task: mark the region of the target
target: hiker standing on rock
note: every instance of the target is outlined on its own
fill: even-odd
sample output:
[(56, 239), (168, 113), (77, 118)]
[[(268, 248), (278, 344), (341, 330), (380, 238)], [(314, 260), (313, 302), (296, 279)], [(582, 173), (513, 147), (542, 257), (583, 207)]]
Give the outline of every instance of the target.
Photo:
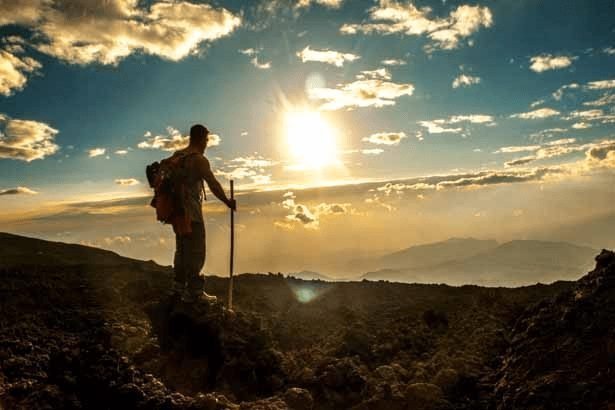
[(190, 142), (188, 147), (175, 153), (183, 156), (187, 172), (185, 185), (187, 189), (185, 207), (191, 223), (191, 232), (183, 235), (176, 232), (176, 248), (174, 260), (174, 266), (175, 278), (174, 291), (183, 293), (185, 289), (189, 299), (203, 299), (209, 301), (215, 301), (216, 297), (207, 294), (203, 289), (204, 281), (200, 273), (205, 261), (206, 251), (205, 227), (202, 209), (202, 201), (206, 199), (203, 187), (203, 180), (207, 183), (208, 187), (215, 196), (233, 210), (236, 210), (236, 202), (227, 197), (221, 185), (213, 174), (209, 161), (204, 155), (208, 141), (209, 131), (205, 126), (198, 124), (191, 127), (190, 132)]
[(189, 146), (174, 153), (171, 157), (146, 167), (149, 183), (156, 190), (151, 205), (156, 208), (158, 220), (172, 225), (176, 236), (176, 248), (174, 258), (174, 279), (173, 292), (182, 296), (184, 301), (215, 301), (216, 297), (206, 293), (203, 288), (204, 280), (200, 273), (205, 263), (206, 249), (206, 240), (202, 204), (205, 199), (203, 179), (213, 194), (234, 211), (236, 207), (236, 201), (227, 197), (221, 185), (213, 174), (209, 161), (203, 156), (208, 142), (209, 131), (205, 126), (198, 124), (191, 127)]

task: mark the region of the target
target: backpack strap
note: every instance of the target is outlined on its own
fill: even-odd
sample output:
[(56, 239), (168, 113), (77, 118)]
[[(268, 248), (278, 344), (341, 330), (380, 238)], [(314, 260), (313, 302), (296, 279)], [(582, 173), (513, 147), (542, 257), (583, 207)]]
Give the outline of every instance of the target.
[[(197, 155), (200, 153), (196, 152), (190, 152), (188, 153), (177, 151), (175, 153), (176, 155), (180, 155), (183, 157), (179, 159), (182, 161), (183, 161), (187, 160), (185, 159), (193, 155)], [(201, 187), (203, 195), (203, 201), (207, 200), (206, 199), (206, 193), (203, 181), (201, 181)]]

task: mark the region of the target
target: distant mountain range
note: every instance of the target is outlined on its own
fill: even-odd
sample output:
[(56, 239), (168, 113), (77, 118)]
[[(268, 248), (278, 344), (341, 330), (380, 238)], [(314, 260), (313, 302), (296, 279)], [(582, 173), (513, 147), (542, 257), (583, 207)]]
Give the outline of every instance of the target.
[(288, 277), (293, 277), (297, 279), (308, 280), (336, 281), (334, 280), (337, 280), (329, 276), (317, 272), (309, 271), (302, 271), (300, 272), (296, 272), (287, 274)]
[(365, 274), (359, 279), (425, 283), (444, 283), (456, 285), (475, 284), (490, 286), (519, 286), (533, 284), (540, 282), (546, 283), (558, 280), (570, 280), (577, 279), (580, 272), (584, 272), (592, 267), (593, 257), (598, 251), (594, 249), (563, 242), (557, 242), (526, 240), (515, 240), (501, 244), (494, 241), (455, 238), (442, 242), (412, 247), (380, 258), (382, 268)]
[(414, 246), (400, 251), (383, 256), (378, 262), (380, 266), (390, 269), (403, 269), (424, 267), (431, 266), (454, 260), (462, 259), (496, 248), (499, 244), (494, 240), (481, 240), (470, 238), (452, 238), (445, 241)]
[[(298, 279), (330, 281), (341, 280), (381, 280), (411, 283), (445, 283), (453, 285), (474, 284), (486, 286), (520, 286), (534, 284), (538, 282), (547, 283), (559, 280), (574, 280), (592, 267), (593, 257), (599, 251), (592, 248), (561, 242), (526, 240), (515, 240), (500, 244), (493, 240), (481, 240), (470, 238), (453, 238), (445, 241), (415, 246), (366, 261), (362, 266), (368, 272), (360, 276), (341, 279), (313, 271), (303, 271), (287, 274)], [(1, 264), (6, 267), (34, 264), (48, 266), (86, 265), (131, 265), (137, 263), (131, 259), (122, 257), (113, 252), (76, 244), (67, 244), (24, 237), (0, 232)], [(157, 265), (150, 261), (152, 268)]]

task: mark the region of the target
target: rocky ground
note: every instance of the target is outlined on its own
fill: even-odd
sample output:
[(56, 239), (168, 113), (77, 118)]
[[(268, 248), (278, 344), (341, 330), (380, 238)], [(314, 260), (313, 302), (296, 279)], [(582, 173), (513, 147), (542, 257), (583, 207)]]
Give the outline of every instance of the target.
[[(514, 289), (397, 284), (382, 282), (331, 283), (299, 280), (277, 275), (240, 275), (235, 280), (235, 312), (229, 312), (221, 305), (187, 304), (167, 293), (171, 283), (171, 269), (148, 262), (135, 261), (102, 251), (4, 235), (0, 239), (0, 408), (13, 409), (348, 409), (614, 409), (615, 397), (615, 254), (604, 251), (597, 259), (597, 268), (577, 282), (563, 282)], [(211, 276), (207, 282), (208, 291), (224, 302), (228, 281)]]

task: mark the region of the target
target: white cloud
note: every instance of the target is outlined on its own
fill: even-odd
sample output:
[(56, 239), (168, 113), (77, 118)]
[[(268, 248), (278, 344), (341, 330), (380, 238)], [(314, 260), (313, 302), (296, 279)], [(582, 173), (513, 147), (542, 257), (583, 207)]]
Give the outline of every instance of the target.
[(476, 32), (482, 27), (489, 27), (493, 25), (493, 18), (491, 12), (487, 7), (465, 5), (460, 5), (445, 18), (430, 17), (432, 9), (428, 7), (418, 8), (412, 3), (403, 4), (393, 0), (380, 0), (378, 5), (370, 9), (369, 22), (357, 24), (345, 24), (339, 29), (343, 34), (370, 33), (389, 34), (426, 35), (433, 42), (425, 48), (429, 51), (437, 48), (442, 49), (453, 49), (458, 48), (461, 40), (468, 37)]
[(454, 88), (471, 86), (472, 85), (479, 84), (481, 81), (480, 77), (467, 75), (465, 74), (461, 74), (455, 78), (452, 84), (453, 89)]
[(266, 169), (274, 166), (278, 164), (277, 162), (259, 155), (255, 154), (254, 155), (238, 157), (225, 162), (220, 168), (215, 171), (216, 175), (222, 176), (228, 179), (233, 179), (237, 180), (250, 179), (253, 185), (265, 185), (271, 183), (271, 174), (267, 173)]
[(537, 142), (541, 142), (543, 141), (545, 137), (550, 137), (554, 135), (552, 134), (558, 133), (562, 133), (568, 131), (568, 129), (566, 128), (549, 128), (547, 129), (541, 130), (531, 134), (529, 136), (531, 140)]
[(455, 115), (445, 119), (438, 119), (427, 121), (419, 121), (418, 124), (426, 128), (428, 133), (432, 134), (451, 133), (461, 133), (464, 129), (460, 127), (451, 128), (446, 126), (454, 124), (463, 123), (482, 124), (486, 126), (492, 126), (496, 125), (493, 116), (482, 114), (471, 114), (467, 115)]
[(385, 68), (378, 68), (380, 69), (362, 71), (355, 77), (360, 80), (369, 79), (374, 79), (391, 80), (392, 77), (389, 71)]
[(272, 64), (270, 61), (266, 62), (259, 62), (258, 57), (259, 56), (256, 56), (251, 59), (251, 64), (255, 67), (262, 70), (270, 69), (272, 65)]
[(258, 54), (261, 50), (262, 49), (249, 48), (245, 48), (247, 49), (239, 49), (238, 52), (244, 55), (249, 56), (254, 56)]
[(29, 120), (12, 119), (5, 115), (0, 114), (0, 158), (15, 159), (29, 162), (38, 159), (42, 159), (57, 152), (59, 147), (54, 141), (58, 131), (45, 123)]
[(409, 190), (427, 190), (436, 189), (435, 185), (426, 183), (416, 183), (408, 184), (399, 182), (393, 183), (389, 182), (382, 186), (376, 188), (376, 191), (381, 192), (386, 196), (390, 196), (392, 193), (399, 195), (403, 194), (404, 191)]
[(450, 123), (468, 122), (478, 124), (486, 124), (490, 125), (494, 123), (494, 119), (491, 115), (477, 114), (472, 114), (470, 115), (459, 115), (451, 116), (448, 121)]
[[(142, 149), (157, 149), (165, 151), (176, 151), (184, 148), (189, 145), (189, 136), (183, 136), (179, 130), (169, 126), (167, 129), (167, 135), (159, 135), (153, 136), (151, 132), (147, 131), (144, 135), (145, 140), (139, 143), (137, 146)], [(221, 137), (217, 134), (211, 132), (208, 136), (207, 148), (209, 148), (221, 145)]]
[(448, 128), (444, 127), (439, 123), (435, 121), (439, 120), (435, 120), (433, 121), (419, 121), (418, 124), (426, 128), (428, 133), (430, 134), (453, 133), (459, 133), (464, 130), (461, 128)]
[(411, 84), (400, 84), (380, 79), (364, 79), (362, 80), (357, 80), (351, 83), (341, 84), (334, 88), (313, 88), (308, 90), (308, 95), (310, 99), (327, 101), (319, 108), (323, 110), (337, 110), (345, 108), (350, 109), (361, 107), (379, 107), (395, 105), (395, 100), (400, 97), (405, 95), (409, 96), (413, 94), (415, 87)]
[(605, 93), (599, 98), (595, 100), (583, 102), (583, 105), (590, 106), (604, 106), (608, 105), (615, 104), (615, 94), (611, 94)]
[(246, 49), (240, 49), (239, 52), (244, 55), (251, 57), (250, 62), (256, 68), (264, 70), (272, 68), (272, 63), (270, 61), (264, 62), (259, 61), (259, 56), (262, 51), (262, 48), (254, 49), (256, 48), (248, 48)]
[(125, 186), (132, 186), (140, 184), (140, 181), (134, 178), (122, 178), (118, 179), (115, 179), (115, 184)]
[(588, 128), (592, 125), (585, 123), (585, 121), (594, 121), (599, 122), (603, 124), (608, 124), (615, 123), (615, 114), (610, 114), (606, 113), (601, 109), (592, 109), (588, 110), (576, 110), (571, 112), (566, 116), (562, 119), (569, 120), (583, 120), (572, 127), (578, 129)]
[(586, 122), (576, 122), (578, 123), (574, 123), (571, 127), (574, 129), (586, 129), (591, 127), (591, 124), (590, 124)]
[(576, 138), (564, 138), (556, 140), (547, 142), (543, 145), (550, 146), (556, 146), (572, 144), (576, 142)]
[(0, 196), (11, 195), (17, 195), (21, 194), (34, 195), (39, 193), (29, 188), (21, 186), (17, 186), (19, 187), (0, 190)]
[(530, 58), (531, 66), (530, 64), (530, 69), (535, 72), (540, 73), (545, 71), (565, 68), (571, 65), (572, 63), (578, 57), (572, 56), (558, 56), (547, 54), (536, 56)]
[(549, 108), (541, 108), (529, 112), (521, 113), (514, 114), (510, 116), (511, 118), (530, 119), (539, 119), (551, 117), (560, 114), (560, 112), (556, 110)]
[(495, 151), (494, 153), (511, 153), (538, 151), (541, 147), (540, 145), (529, 145), (527, 146), (512, 146), (502, 147)]
[(545, 101), (544, 99), (540, 99), (531, 103), (530, 106), (532, 108), (534, 108), (545, 103)]
[(94, 148), (89, 150), (88, 151), (88, 156), (91, 158), (100, 156), (105, 154), (106, 153), (106, 149), (104, 148)]
[(235, 158), (230, 161), (234, 166), (242, 167), (261, 168), (269, 167), (273, 166), (278, 163), (272, 160), (268, 159), (261, 156), (251, 155), (252, 156), (239, 157)]
[(564, 85), (559, 88), (554, 92), (553, 91), (552, 96), (555, 100), (560, 101), (563, 96), (565, 91), (568, 90), (573, 89), (577, 89), (580, 87), (579, 84), (575, 83), (571, 83), (571, 84)]
[(340, 8), (344, 0), (297, 0), (296, 8), (306, 8), (316, 4), (330, 8)]
[(207, 146), (209, 148), (216, 146), (219, 146), (221, 143), (221, 138), (218, 134), (212, 133), (211, 133), (208, 135)]
[(384, 152), (384, 150), (379, 148), (374, 148), (376, 149), (362, 149), (361, 152), (362, 154), (367, 155), (378, 155)]
[(50, 1), (48, 0), (20, 0), (18, 1), (2, 1), (0, 4), (0, 26), (11, 24), (15, 24), (30, 25), (36, 23), (39, 19), (44, 8), (49, 5)]
[(118, 150), (116, 150), (115, 153), (117, 155), (126, 155), (128, 154), (128, 150), (122, 149)]
[(405, 60), (401, 59), (384, 59), (386, 60), (382, 60), (381, 63), (382, 64), (386, 66), (402, 66), (407, 64), (407, 62)]
[(216, 40), (229, 34), (241, 24), (241, 18), (224, 8), (218, 8), (205, 4), (197, 4), (184, 1), (158, 1), (147, 7), (140, 7), (142, 3), (132, 0), (92, 0), (75, 2), (42, 0), (38, 1), (27, 0), (22, 11), (9, 1), (0, 3), (0, 25), (15, 24), (26, 26), (37, 34), (37, 41), (32, 45), (42, 52), (74, 64), (87, 64), (91, 63), (116, 64), (122, 59), (138, 51), (175, 61), (179, 60), (197, 51), (201, 43)]
[(145, 149), (157, 149), (165, 151), (175, 151), (187, 147), (189, 142), (189, 136), (182, 136), (178, 130), (172, 127), (167, 127), (167, 136), (158, 135), (154, 136), (149, 131), (143, 136), (147, 139), (138, 144), (138, 148)]
[(350, 53), (345, 53), (332, 50), (314, 50), (307, 46), (304, 49), (296, 54), (300, 58), (303, 63), (308, 62), (321, 62), (333, 65), (337, 67), (342, 67), (345, 62), (352, 62), (359, 59), (360, 56)]
[(602, 50), (605, 54), (611, 55), (615, 55), (615, 47), (607, 47)]
[(0, 50), (0, 95), (9, 96), (15, 91), (23, 89), (28, 79), (27, 75), (35, 72), (41, 68), (41, 64), (37, 61), (29, 57), (22, 57), (5, 50)]
[(599, 109), (593, 109), (589, 110), (577, 110), (570, 112), (570, 114), (563, 119), (571, 119), (580, 118), (589, 120), (593, 120), (603, 118), (604, 114), (603, 110)]
[(610, 89), (615, 88), (615, 79), (611, 79), (613, 80), (604, 80), (588, 82), (586, 86), (588, 90), (595, 90)]
[(388, 145), (390, 146), (395, 145), (399, 145), (402, 139), (406, 138), (408, 136), (403, 132), (379, 132), (381, 133), (376, 133), (362, 139), (362, 141), (367, 142), (374, 144), (381, 145)]

